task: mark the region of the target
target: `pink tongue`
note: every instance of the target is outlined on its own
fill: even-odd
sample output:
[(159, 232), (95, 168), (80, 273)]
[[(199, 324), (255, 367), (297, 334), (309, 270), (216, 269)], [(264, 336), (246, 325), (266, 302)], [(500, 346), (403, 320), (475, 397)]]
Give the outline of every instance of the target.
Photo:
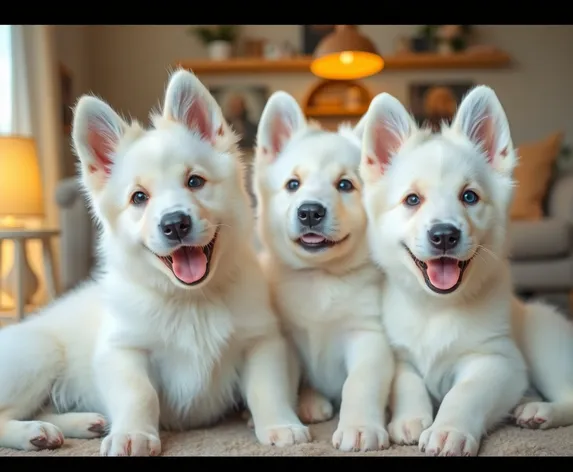
[(461, 269), (457, 260), (444, 258), (427, 262), (427, 274), (429, 279), (433, 286), (441, 290), (448, 290), (455, 286), (459, 279), (461, 271)]
[(173, 262), (172, 266), (174, 273), (178, 279), (187, 284), (191, 284), (200, 280), (205, 274), (207, 270), (207, 258), (203, 251), (200, 247), (181, 247), (171, 255)]
[(321, 236), (314, 234), (307, 234), (303, 236), (302, 235), (301, 239), (303, 242), (311, 244), (316, 244), (325, 241), (325, 238)]

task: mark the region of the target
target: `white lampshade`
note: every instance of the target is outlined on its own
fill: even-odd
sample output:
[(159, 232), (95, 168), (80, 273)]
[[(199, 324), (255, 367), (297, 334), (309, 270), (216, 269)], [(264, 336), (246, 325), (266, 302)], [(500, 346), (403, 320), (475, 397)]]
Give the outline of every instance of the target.
[(42, 185), (34, 138), (20, 136), (0, 136), (0, 217), (36, 217), (43, 216), (44, 211)]

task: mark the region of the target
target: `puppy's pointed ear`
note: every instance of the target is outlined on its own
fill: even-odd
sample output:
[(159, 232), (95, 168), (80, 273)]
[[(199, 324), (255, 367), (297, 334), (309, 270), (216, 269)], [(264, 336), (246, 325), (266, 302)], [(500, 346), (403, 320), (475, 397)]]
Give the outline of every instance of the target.
[(405, 141), (417, 128), (413, 119), (401, 103), (394, 97), (386, 92), (378, 95), (373, 99), (365, 116), (361, 121), (364, 121), (363, 126), (362, 154), (361, 171), (363, 178), (378, 178), (384, 173), (393, 156), (400, 148)]
[(356, 125), (352, 130), (353, 134), (359, 139), (362, 141), (364, 134), (366, 123), (367, 114), (364, 114), (357, 124)]
[(125, 122), (108, 104), (93, 96), (83, 95), (75, 107), (74, 113), (72, 139), (75, 151), (80, 160), (81, 171), (84, 182), (90, 191), (97, 191), (103, 187), (109, 176), (116, 157), (116, 150), (122, 137), (129, 127)]
[(181, 68), (171, 76), (166, 90), (163, 109), (163, 117), (180, 123), (186, 126), (190, 131), (195, 132), (203, 139), (213, 144), (218, 135), (223, 135), (226, 130), (223, 122), (221, 109), (207, 89), (194, 74)]
[(277, 91), (269, 98), (261, 116), (257, 133), (257, 155), (265, 157), (268, 160), (274, 160), (283, 149), (285, 145), (295, 132), (307, 126), (304, 115), (300, 107), (294, 98), (284, 91)]
[(484, 153), (486, 159), (495, 169), (503, 174), (511, 174), (517, 162), (516, 154), (514, 150), (508, 121), (504, 110), (494, 91), (490, 88), (482, 85), (474, 88), (464, 97), (453, 121), (451, 129), (466, 136), (470, 141)]

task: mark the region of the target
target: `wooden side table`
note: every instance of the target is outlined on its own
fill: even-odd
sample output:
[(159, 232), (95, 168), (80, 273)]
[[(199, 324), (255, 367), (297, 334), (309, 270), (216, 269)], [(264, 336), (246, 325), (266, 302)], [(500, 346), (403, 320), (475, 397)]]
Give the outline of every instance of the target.
[[(15, 321), (18, 322), (23, 319), (25, 312), (25, 306), (23, 288), (23, 275), (22, 266), (27, 257), (26, 250), (26, 241), (31, 240), (40, 240), (42, 245), (42, 256), (47, 289), (47, 293), (52, 300), (57, 297), (57, 287), (53, 254), (50, 243), (52, 237), (59, 235), (60, 231), (55, 229), (39, 229), (17, 228), (0, 228), (0, 269), (2, 260), (2, 242), (5, 240), (12, 240), (14, 244), (14, 267), (16, 278), (16, 293), (15, 300), (16, 314)], [(0, 287), (0, 296), (2, 289), (1, 284)]]

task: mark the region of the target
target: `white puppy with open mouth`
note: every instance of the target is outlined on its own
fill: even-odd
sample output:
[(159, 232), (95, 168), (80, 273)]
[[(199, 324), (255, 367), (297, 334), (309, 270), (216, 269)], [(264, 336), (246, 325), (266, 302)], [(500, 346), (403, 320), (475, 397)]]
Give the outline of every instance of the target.
[[(392, 440), (403, 444), (417, 443), (429, 455), (477, 455), (482, 435), (507, 416), (520, 401), (530, 380), (548, 401), (523, 403), (513, 411), (519, 425), (533, 427), (556, 426), (573, 423), (573, 326), (550, 306), (539, 304), (523, 304), (514, 297), (506, 250), (507, 240), (508, 211), (513, 191), (512, 173), (518, 161), (505, 113), (495, 93), (485, 85), (474, 89), (463, 99), (451, 126), (444, 125), (438, 134), (419, 128), (399, 101), (388, 94), (378, 95), (372, 102), (366, 117), (360, 172), (364, 182), (364, 200), (369, 220), (369, 242), (372, 255), (387, 276), (382, 298), (384, 324), (397, 357), (396, 373), (391, 400), (392, 419), (389, 427)], [(434, 419), (432, 398), (440, 404)]]
[(94, 97), (82, 96), (74, 112), (73, 139), (80, 162), (81, 180), (101, 229), (99, 252), (101, 268), (93, 278), (25, 322), (0, 330), (0, 446), (29, 450), (61, 447), (64, 437), (93, 438), (108, 432), (101, 444), (102, 455), (155, 455), (161, 452), (159, 428), (180, 430), (212, 424), (244, 400), (252, 412), (256, 436), (262, 444), (287, 445), (311, 440), (308, 432), (295, 413), (296, 395), (290, 394), (286, 344), (270, 304), (268, 287), (250, 243), (254, 225), (234, 135), (222, 117), (222, 112), (211, 95), (194, 75), (181, 69), (170, 77), (162, 114), (153, 116), (153, 127), (147, 131), (136, 123), (127, 124), (109, 105)]
[[(394, 368), (393, 356), (382, 328), (380, 297), (382, 275), (369, 258), (366, 236), (367, 219), (361, 201), (362, 183), (358, 175), (361, 147), (362, 122), (354, 130), (344, 126), (335, 133), (307, 124), (301, 109), (293, 97), (284, 92), (276, 92), (269, 100), (262, 115), (258, 131), (255, 171), (255, 180), (258, 198), (258, 225), (260, 239), (264, 248), (263, 265), (270, 282), (275, 306), (288, 337), (293, 342), (301, 362), (303, 381), (300, 395), (299, 414), (304, 423), (330, 419), (334, 408), (340, 409), (339, 423), (332, 440), (335, 447), (345, 451), (378, 450), (389, 446), (385, 414)], [(298, 387), (298, 377), (294, 377), (294, 387)]]

